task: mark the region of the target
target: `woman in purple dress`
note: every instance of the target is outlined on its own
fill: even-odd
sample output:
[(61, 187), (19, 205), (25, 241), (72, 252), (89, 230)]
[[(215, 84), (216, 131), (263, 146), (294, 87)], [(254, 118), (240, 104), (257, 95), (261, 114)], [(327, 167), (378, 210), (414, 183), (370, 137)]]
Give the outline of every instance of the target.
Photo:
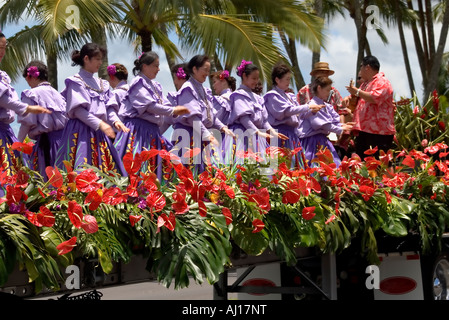
[(77, 65), (81, 67), (79, 73), (64, 80), (66, 87), (61, 94), (66, 98), (68, 121), (63, 133), (62, 141), (57, 155), (56, 164), (59, 168), (64, 169), (64, 160), (68, 161), (75, 170), (83, 170), (82, 166), (88, 164), (96, 167), (106, 173), (126, 175), (122, 161), (112, 143), (115, 133), (111, 125), (120, 131), (129, 131), (120, 120), (114, 108), (107, 108), (107, 103), (112, 95), (108, 81), (97, 78), (93, 75), (98, 71), (107, 52), (105, 49), (94, 43), (88, 43), (82, 47), (81, 51), (73, 51), (72, 56), (73, 66)]
[[(136, 77), (131, 81), (127, 96), (123, 101), (118, 115), (124, 119), (124, 124), (131, 130), (128, 132), (122, 132), (118, 134), (114, 144), (120, 156), (123, 157), (126, 153), (131, 152), (134, 154), (147, 150), (153, 149), (170, 151), (172, 145), (161, 135), (160, 128), (164, 122), (164, 117), (171, 117), (184, 114), (188, 112), (188, 108), (181, 106), (177, 106), (173, 107), (163, 94), (162, 86), (155, 79), (159, 71), (159, 56), (154, 52), (150, 51), (142, 54), (135, 62), (135, 67), (132, 71)], [(142, 166), (141, 171), (146, 173), (151, 172), (156, 173), (160, 182), (170, 179), (172, 166), (169, 160), (165, 160), (159, 156), (151, 159), (149, 165)]]
[(243, 60), (237, 71), (237, 75), (241, 77), (242, 81), (240, 87), (230, 95), (231, 112), (229, 120), (229, 127), (237, 137), (232, 141), (229, 137), (225, 137), (223, 145), (223, 150), (226, 164), (233, 164), (240, 163), (238, 154), (244, 153), (249, 151), (255, 153), (261, 158), (265, 158), (266, 150), (269, 145), (267, 139), (275, 137), (283, 140), (289, 138), (272, 128), (268, 121), (268, 115), (264, 105), (264, 101), (261, 96), (253, 92), (259, 81), (259, 68), (250, 61)]
[(218, 71), (212, 74), (211, 76), (213, 83), (213, 88), (216, 94), (213, 97), (213, 105), (217, 112), (216, 116), (223, 124), (228, 125), (231, 111), (230, 100), (230, 94), (236, 90), (236, 79), (230, 75), (228, 70), (224, 70), (222, 71)]
[(299, 123), (299, 133), (301, 144), (304, 149), (305, 157), (308, 165), (312, 167), (317, 165), (312, 162), (316, 158), (317, 151), (323, 151), (327, 149), (332, 153), (334, 163), (338, 166), (342, 163), (333, 145), (327, 137), (332, 131), (339, 135), (345, 130), (352, 130), (353, 122), (341, 123), (339, 115), (331, 104), (325, 102), (329, 97), (332, 87), (332, 80), (327, 77), (317, 77), (312, 84), (313, 98), (308, 103), (310, 107), (313, 104), (321, 105), (323, 104), (326, 106), (316, 113), (316, 115), (304, 117)]
[(195, 55), (189, 62), (187, 66), (187, 70), (190, 75), (189, 80), (185, 82), (178, 92), (177, 98), (178, 104), (184, 105), (190, 110), (189, 114), (180, 116), (175, 119), (174, 130), (171, 140), (175, 142), (173, 150), (181, 157), (186, 151), (197, 148), (201, 151), (193, 157), (187, 158), (182, 158), (184, 164), (188, 166), (194, 174), (202, 173), (210, 165), (218, 166), (222, 164), (221, 151), (221, 132), (228, 134), (232, 136), (232, 132), (221, 121), (216, 118), (213, 106), (212, 93), (210, 89), (202, 86), (209, 76), (211, 65), (209, 59), (206, 55)]
[[(11, 147), (13, 143), (18, 141), (10, 125), (14, 120), (16, 114), (21, 115), (21, 116), (30, 113), (35, 114), (46, 113), (50, 115), (51, 111), (39, 105), (30, 105), (21, 101), (20, 100), (17, 93), (11, 85), (11, 81), (9, 77), (4, 71), (0, 70), (0, 172), (5, 172), (9, 176), (14, 175), (20, 167), (27, 164), (28, 157), (20, 152), (12, 150)], [(6, 36), (2, 33), (0, 33), (0, 63), (5, 54), (7, 46), (7, 41)], [(0, 196), (4, 197), (6, 185), (0, 185)]]
[(273, 128), (288, 137), (288, 140), (281, 140), (280, 147), (287, 148), (295, 152), (292, 158), (291, 166), (294, 168), (304, 168), (305, 162), (304, 153), (301, 146), (298, 129), (299, 119), (310, 115), (320, 110), (325, 105), (316, 105), (312, 104), (299, 105), (294, 94), (287, 92), (292, 76), (290, 68), (284, 64), (279, 64), (273, 67), (271, 78), (272, 77), (273, 88), (264, 95), (264, 100), (268, 115), (268, 121)]
[(68, 120), (66, 113), (66, 102), (60, 93), (52, 87), (48, 80), (48, 70), (46, 65), (39, 61), (32, 61), (24, 69), (23, 76), (31, 88), (23, 91), (21, 97), (22, 102), (34, 105), (40, 105), (51, 111), (51, 114), (28, 114), (24, 116), (18, 116), (17, 122), (21, 124), (18, 136), (19, 141), (24, 141), (27, 135), (31, 139), (36, 140), (30, 159), (30, 166), (33, 170), (37, 171), (47, 180), (47, 176), (45, 170), (47, 166), (54, 166), (57, 152), (60, 145), (63, 130)]
[(112, 98), (108, 102), (108, 107), (115, 107), (116, 114), (118, 113), (122, 100), (126, 97), (129, 86), (127, 82), (128, 78), (128, 71), (125, 66), (119, 63), (113, 63), (107, 67), (108, 79), (109, 84), (113, 89), (112, 94), (113, 94)]

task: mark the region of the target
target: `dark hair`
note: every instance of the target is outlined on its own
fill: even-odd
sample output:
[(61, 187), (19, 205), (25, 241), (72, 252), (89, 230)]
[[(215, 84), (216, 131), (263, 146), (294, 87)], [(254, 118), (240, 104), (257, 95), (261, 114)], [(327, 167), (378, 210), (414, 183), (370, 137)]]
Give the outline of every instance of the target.
[(113, 63), (112, 66), (113, 64), (116, 68), (116, 72), (114, 75), (117, 79), (122, 80), (128, 81), (128, 72), (127, 68), (123, 65), (119, 63)]
[(317, 93), (317, 89), (319, 85), (322, 89), (323, 88), (329, 85), (332, 85), (333, 81), (330, 78), (326, 77), (319, 77), (315, 78), (312, 84), (312, 91), (315, 95)]
[(272, 74), (271, 73), (272, 85), (275, 86), (276, 84), (276, 78), (280, 79), (285, 75), (292, 72), (291, 71), (290, 68), (285, 64), (281, 63), (283, 64), (278, 64), (273, 67)]
[(153, 51), (149, 51), (141, 54), (141, 56), (137, 59), (134, 62), (135, 67), (133, 69), (133, 73), (136, 77), (140, 71), (141, 72), (143, 64), (148, 65), (152, 64), (155, 60), (159, 59), (159, 57), (157, 53)]
[(209, 57), (206, 55), (196, 55), (188, 62), (187, 66), (187, 70), (189, 74), (193, 74), (193, 67), (196, 67), (197, 69), (201, 67), (208, 61), (209, 61)]
[[(236, 89), (236, 80), (234, 77), (230, 76), (228, 77), (223, 79), (224, 81), (225, 79), (228, 84), (229, 88), (233, 91), (237, 90)], [(220, 79), (221, 81), (220, 75), (222, 74), (223, 70), (219, 71), (217, 71), (213, 73), (210, 75), (211, 79)]]
[(260, 70), (259, 69), (255, 64), (251, 63), (250, 64), (246, 64), (244, 68), (242, 73), (241, 73), (240, 77), (243, 78), (243, 74), (246, 74), (247, 77), (254, 71)]
[(38, 68), (39, 75), (37, 78), (40, 80), (47, 81), (48, 79), (48, 69), (46, 65), (42, 62), (40, 61), (34, 60), (32, 61), (26, 65), (23, 71), (23, 76), (25, 79), (28, 75), (28, 69), (33, 66)]
[(75, 65), (84, 66), (84, 59), (86, 56), (90, 59), (97, 56), (101, 55), (102, 57), (106, 57), (107, 55), (107, 49), (102, 47), (95, 43), (86, 43), (81, 49), (81, 51), (76, 50), (72, 52), (71, 58), (72, 60), (72, 66), (77, 66)]
[(362, 65), (365, 66), (369, 65), (370, 67), (376, 71), (379, 71), (380, 69), (380, 63), (376, 57), (372, 56), (365, 56), (362, 61)]
[(171, 73), (176, 76), (177, 73), (179, 68), (182, 68), (186, 76), (185, 80), (188, 80), (190, 77), (190, 75), (188, 71), (187, 70), (187, 64), (185, 63), (181, 63), (174, 65), (171, 69)]
[(0, 31), (0, 38), (6, 38), (6, 36), (2, 33)]

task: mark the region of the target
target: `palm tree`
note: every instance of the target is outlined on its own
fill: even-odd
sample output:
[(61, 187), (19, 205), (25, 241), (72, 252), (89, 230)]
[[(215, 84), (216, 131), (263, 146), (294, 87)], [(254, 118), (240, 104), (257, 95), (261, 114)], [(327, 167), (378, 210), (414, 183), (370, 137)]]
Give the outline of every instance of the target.
[(283, 51), (278, 34), (282, 32), (294, 40), (299, 40), (304, 44), (315, 49), (322, 44), (324, 37), (322, 30), (322, 20), (308, 14), (302, 4), (292, 0), (269, 0), (261, 1), (225, 0), (215, 1), (211, 0), (191, 1), (174, 0), (170, 1), (153, 0), (149, 1), (135, 0), (130, 3), (126, 1), (120, 1), (120, 9), (124, 15), (124, 20), (116, 22), (122, 27), (123, 35), (136, 44), (141, 46), (143, 52), (153, 49), (153, 43), (163, 48), (172, 64), (176, 58), (182, 58), (177, 46), (170, 40), (168, 34), (174, 34), (182, 48), (201, 51), (213, 57), (217, 64), (232, 66), (238, 65), (243, 58), (247, 60), (251, 59), (261, 67), (262, 77), (266, 78), (271, 72), (271, 66), (280, 60), (290, 61)]
[[(24, 66), (32, 59), (46, 57), (47, 65), (49, 69), (49, 80), (56, 89), (57, 87), (57, 60), (66, 59), (71, 51), (91, 39), (106, 45), (104, 29), (110, 21), (118, 19), (118, 14), (111, 2), (101, 1), (73, 0), (35, 0), (27, 2), (18, 0), (7, 0), (0, 10), (0, 26), (17, 21), (25, 15), (35, 21), (35, 25), (30, 28), (26, 27), (15, 35), (9, 38), (8, 53), (2, 63), (2, 68), (15, 80), (21, 73)], [(79, 10), (80, 20), (76, 30), (67, 23), (69, 6), (74, 6)]]

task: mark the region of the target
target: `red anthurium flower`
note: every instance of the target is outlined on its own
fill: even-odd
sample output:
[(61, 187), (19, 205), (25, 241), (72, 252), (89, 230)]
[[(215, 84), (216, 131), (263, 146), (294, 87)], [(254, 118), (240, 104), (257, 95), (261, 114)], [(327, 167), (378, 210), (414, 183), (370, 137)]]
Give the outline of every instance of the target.
[(303, 208), (302, 213), (302, 217), (306, 220), (310, 220), (315, 217), (316, 214), (314, 212), (316, 208), (317, 207), (313, 206), (311, 207), (307, 207)]
[(282, 203), (287, 204), (289, 203), (294, 204), (298, 202), (300, 198), (301, 194), (301, 190), (300, 190), (298, 181), (291, 181), (287, 186), (282, 198)]
[(179, 201), (172, 204), (172, 209), (174, 210), (176, 214), (182, 214), (187, 212), (188, 210), (189, 212), (189, 207), (185, 200), (181, 200), (183, 201)]
[(66, 241), (63, 242), (56, 247), (59, 252), (58, 254), (61, 255), (71, 252), (76, 245), (77, 237), (75, 236), (70, 239)]
[(63, 177), (59, 170), (50, 166), (49, 166), (47, 167), (46, 167), (45, 171), (49, 180), (48, 179), (48, 183), (52, 185), (56, 188), (58, 188), (62, 187), (64, 180), (63, 182)]
[(385, 190), (384, 189), (385, 198), (386, 196), (387, 203), (391, 203), (392, 201), (392, 199), (390, 193)]
[(402, 162), (403, 165), (407, 165), (408, 167), (413, 168), (415, 167), (415, 162), (411, 156), (410, 155), (406, 155), (403, 161)]
[(68, 207), (67, 212), (70, 220), (75, 227), (79, 229), (81, 226), (83, 217), (82, 208), (77, 202), (72, 200), (68, 203)]
[(126, 202), (127, 198), (127, 194), (122, 194), (121, 190), (117, 187), (112, 187), (105, 190), (104, 189), (102, 200), (105, 203), (111, 205), (115, 205)]
[(441, 131), (445, 131), (446, 129), (445, 123), (442, 121), (438, 121), (438, 125)]
[(235, 197), (235, 193), (233, 188), (225, 183), (226, 182), (221, 182), (220, 185), (220, 190), (225, 190), (226, 194), (230, 197), (228, 198), (234, 199)]
[(158, 155), (159, 154), (159, 150), (155, 149), (152, 149), (148, 150), (142, 151), (140, 155), (141, 157), (142, 162), (147, 161), (152, 158)]
[(94, 233), (98, 231), (98, 226), (97, 221), (95, 217), (91, 215), (86, 215), (84, 216), (84, 220), (81, 225), (81, 226), (86, 232), (87, 233)]
[(6, 185), (6, 198), (8, 205), (14, 204), (18, 204), (21, 200), (27, 201), (28, 197), (20, 187), (10, 185)]
[(55, 217), (51, 211), (47, 207), (43, 206), (40, 207), (40, 211), (37, 215), (37, 220), (42, 226), (51, 227), (54, 225), (55, 221)]
[(199, 209), (199, 213), (201, 217), (206, 217), (207, 215), (207, 208), (205, 204), (202, 200), (199, 200), (198, 203)]
[(163, 226), (167, 227), (170, 231), (174, 231), (176, 223), (176, 219), (174, 214), (170, 213), (171, 214), (167, 217), (168, 216), (164, 213), (158, 217), (158, 228), (157, 233), (159, 232), (159, 228), (162, 226)]
[(367, 201), (373, 196), (375, 191), (374, 188), (370, 187), (366, 185), (361, 185), (363, 186), (360, 186), (359, 190), (364, 200)]
[(432, 154), (434, 154), (439, 151), (439, 147), (436, 145), (432, 146), (430, 146), (425, 148), (424, 151), (424, 152)]
[(129, 215), (129, 218), (131, 226), (134, 227), (134, 225), (144, 216), (140, 215)]
[(25, 212), (25, 216), (30, 222), (38, 227), (42, 227), (43, 225), (38, 220), (38, 215), (33, 212), (26, 210)]
[(259, 219), (255, 219), (252, 223), (252, 224), (254, 227), (254, 228), (252, 232), (252, 233), (256, 233), (262, 231), (265, 226), (264, 222), (263, 221)]
[(16, 175), (16, 185), (17, 187), (26, 188), (28, 184), (29, 176), (27, 173), (21, 170), (19, 170)]
[(327, 164), (329, 164), (334, 162), (333, 157), (331, 151), (327, 148), (323, 148), (325, 149), (319, 149), (321, 150), (317, 151), (316, 156), (318, 159), (318, 161), (323, 162)]
[(150, 213), (152, 214), (160, 211), (164, 208), (166, 204), (166, 200), (162, 192), (158, 191), (154, 191), (156, 192), (152, 192), (147, 196), (146, 201), (147, 205), (150, 209)]
[(271, 208), (270, 200), (269, 195), (267, 188), (257, 189), (253, 194), (248, 194), (248, 200), (257, 203), (258, 206), (261, 211), (265, 211), (268, 212)]
[(142, 160), (140, 154), (138, 153), (137, 152), (135, 156), (133, 156), (132, 152), (127, 152), (123, 158), (123, 164), (126, 171), (130, 176), (136, 173), (140, 170), (142, 164)]
[(101, 184), (95, 182), (100, 179), (92, 169), (87, 169), (81, 173), (75, 178), (76, 186), (79, 191), (87, 193), (98, 189), (101, 187)]
[(365, 159), (365, 163), (368, 170), (375, 170), (381, 165), (381, 161), (380, 161), (373, 157), (366, 157)]
[(225, 217), (226, 223), (228, 225), (232, 223), (233, 219), (232, 214), (229, 208), (223, 207), (222, 209), (222, 213)]
[(103, 192), (101, 189), (97, 189), (99, 190), (89, 192), (84, 201), (85, 204), (90, 203), (89, 208), (92, 211), (96, 210), (102, 202), (102, 196)]
[(375, 148), (371, 148), (366, 150), (365, 152), (364, 150), (364, 154), (368, 155), (372, 155), (376, 153), (378, 151), (378, 147), (376, 146)]
[(24, 143), (20, 142), (14, 142), (11, 147), (13, 150), (17, 150), (26, 154), (30, 155), (32, 152), (32, 151), (34, 144), (33, 142)]

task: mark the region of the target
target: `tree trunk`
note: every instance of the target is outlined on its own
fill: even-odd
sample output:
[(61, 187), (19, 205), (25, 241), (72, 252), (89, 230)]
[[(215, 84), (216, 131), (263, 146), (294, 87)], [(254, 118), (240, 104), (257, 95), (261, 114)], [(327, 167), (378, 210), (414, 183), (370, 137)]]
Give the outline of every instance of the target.
[(288, 56), (289, 57), (292, 68), (292, 72), (294, 77), (295, 84), (297, 89), (298, 90), (304, 86), (305, 82), (300, 69), (297, 57), (296, 45), (294, 40), (290, 38), (287, 39), (285, 33), (280, 30), (279, 31), (280, 37)]
[(445, 10), (442, 25), (440, 37), (437, 49), (434, 55), (431, 57), (432, 59), (431, 69), (429, 71), (429, 76), (428, 81), (424, 88), (424, 95), (423, 100), (426, 101), (430, 94), (433, 90), (437, 89), (438, 78), (438, 74), (441, 67), (444, 50), (446, 44), (447, 38), (449, 31), (449, 1), (446, 1)]
[[(315, 14), (319, 17), (324, 19), (323, 9), (323, 5), (322, 0), (315, 0), (314, 5)], [(320, 61), (321, 53), (321, 47), (320, 50), (312, 53), (312, 64), (311, 69), (312, 71), (315, 64), (316, 63)]]
[[(91, 37), (93, 42), (107, 49), (107, 39), (105, 29), (104, 27), (99, 27), (90, 31)], [(103, 58), (103, 62), (98, 72), (98, 77), (102, 78), (103, 79), (107, 79), (108, 74), (107, 73), (108, 60), (108, 56), (104, 57)]]
[[(417, 24), (413, 22), (411, 26), (414, 40), (415, 48), (417, 54), (418, 60), (420, 67), (422, 79), (422, 84), (426, 83), (427, 81), (426, 80), (427, 76), (425, 71), (426, 69), (425, 56), (424, 52), (423, 45), (420, 38), (417, 25)], [(409, 9), (414, 11), (412, 0), (408, 0), (407, 2), (408, 6)]]
[(58, 75), (57, 60), (57, 56), (56, 52), (52, 49), (52, 46), (46, 46), (46, 60), (48, 71), (48, 80), (55, 89), (58, 90)]
[(152, 51), (152, 34), (150, 31), (144, 30), (142, 30), (138, 32), (138, 36), (140, 37), (141, 41), (142, 52), (145, 52)]
[(411, 97), (413, 97), (415, 90), (414, 82), (411, 70), (410, 63), (407, 50), (405, 38), (403, 27), (402, 16), (400, 12), (399, 11), (399, 6), (397, 1), (394, 1), (394, 5), (396, 17), (398, 25), (398, 29), (404, 60), (406, 71), (410, 89)]

